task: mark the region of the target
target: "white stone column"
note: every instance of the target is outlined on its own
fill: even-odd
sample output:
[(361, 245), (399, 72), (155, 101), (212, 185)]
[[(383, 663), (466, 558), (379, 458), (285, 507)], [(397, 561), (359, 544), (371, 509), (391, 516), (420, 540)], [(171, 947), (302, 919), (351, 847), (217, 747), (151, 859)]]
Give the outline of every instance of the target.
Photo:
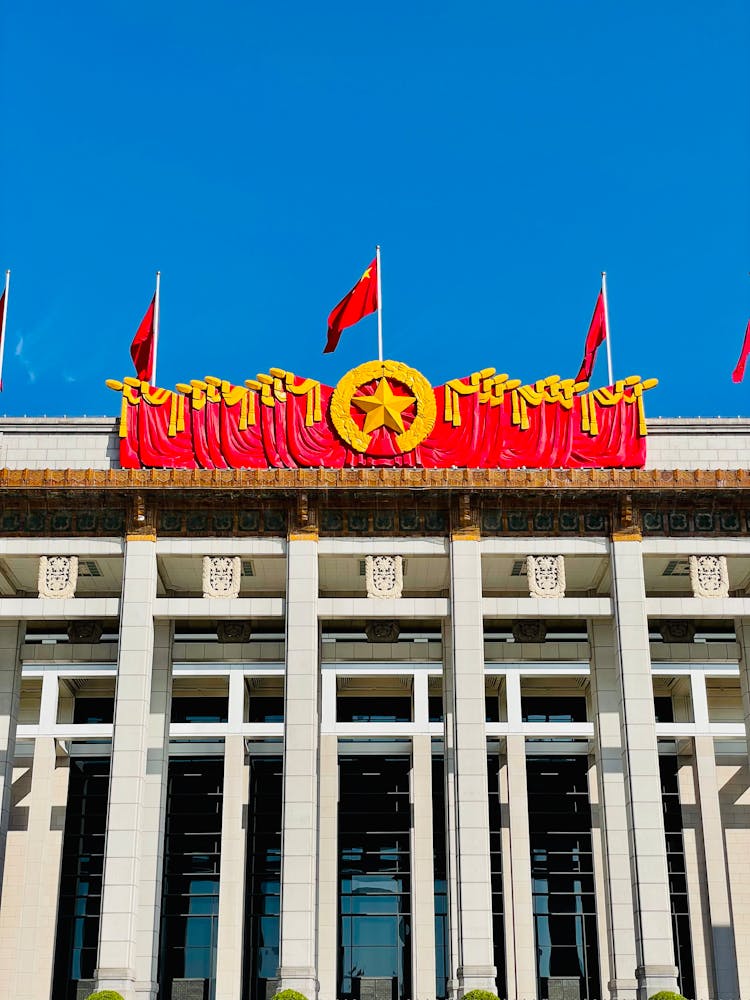
[(249, 798), (249, 768), (246, 762), (244, 738), (238, 734), (229, 734), (225, 741), (224, 778), (222, 814), (221, 856), (215, 1000), (236, 1000), (242, 993), (244, 914), (246, 879), (246, 849), (247, 837), (246, 820)]
[(496, 968), (494, 964), (492, 918), (486, 731), (485, 722), (485, 689), (481, 562), (479, 539), (454, 536), (451, 542), (451, 620), (449, 632), (452, 649), (453, 681), (452, 685), (453, 711), (452, 716), (455, 780), (457, 890), (458, 918), (458, 986), (460, 995), (475, 988), (496, 991)]
[(411, 838), (412, 904), (413, 921), (412, 928), (413, 996), (417, 998), (433, 996), (436, 988), (436, 970), (434, 900), (434, 855), (432, 809), (432, 766), (431, 737), (426, 734), (415, 734), (412, 745), (412, 757), (411, 794), (413, 825)]
[(316, 966), (317, 861), (318, 843), (318, 740), (319, 642), (317, 612), (318, 594), (318, 546), (316, 537), (289, 535), (287, 556), (286, 617), (286, 662), (284, 710), (283, 803), (279, 980), (283, 989), (294, 989), (314, 1000), (318, 989)]
[(16, 987), (7, 995), (15, 1000), (36, 1000), (50, 995), (53, 974), (60, 873), (69, 772), (67, 758), (58, 760), (54, 738), (40, 735), (35, 741), (27, 835), (26, 862), (16, 950)]
[(136, 994), (140, 1000), (155, 1000), (157, 992), (167, 790), (169, 754), (169, 731), (171, 708), (173, 625), (168, 622), (159, 622), (155, 625), (150, 707), (147, 726), (146, 768), (143, 781), (137, 897)]
[(144, 819), (145, 780), (148, 762), (148, 739), (154, 640), (153, 618), (157, 579), (156, 542), (150, 537), (129, 536), (125, 548), (113, 740), (101, 910), (97, 980), (98, 988), (119, 991), (126, 1000), (136, 1000), (136, 950), (138, 906), (141, 873), (141, 831)]
[(0, 900), (2, 896), (2, 891), (5, 856), (9, 820), (14, 757), (21, 684), (21, 664), (19, 654), (24, 632), (24, 625), (15, 623), (0, 626)]
[(591, 655), (591, 696), (595, 733), (594, 746), (605, 872), (606, 941), (600, 941), (600, 951), (606, 943), (611, 980), (601, 986), (608, 988), (611, 1000), (635, 1000), (637, 987), (636, 971), (637, 966), (633, 895), (631, 876), (626, 770), (621, 725), (621, 692), (618, 677), (614, 630), (611, 622), (593, 621), (588, 624)]
[(612, 540), (612, 580), (615, 627), (617, 682), (619, 689), (627, 800), (627, 812), (631, 867), (634, 891), (638, 1000), (645, 1000), (659, 990), (677, 991), (677, 969), (675, 964), (656, 734), (643, 565), (640, 540)]
[[(716, 767), (714, 741), (710, 735), (696, 735), (694, 742), (694, 756), (693, 760), (700, 810), (700, 833), (705, 864), (706, 887), (710, 920), (716, 996), (724, 1000), (740, 1000), (737, 973), (737, 959), (728, 878)], [(705, 677), (693, 671), (691, 678), (695, 721), (699, 730), (708, 726), (708, 713)]]
[(317, 966), (321, 1000), (332, 1000), (336, 999), (339, 882), (338, 876), (338, 760), (337, 737), (332, 734), (323, 734), (320, 738), (319, 770), (320, 790), (319, 812), (320, 822), (318, 885), (318, 962)]

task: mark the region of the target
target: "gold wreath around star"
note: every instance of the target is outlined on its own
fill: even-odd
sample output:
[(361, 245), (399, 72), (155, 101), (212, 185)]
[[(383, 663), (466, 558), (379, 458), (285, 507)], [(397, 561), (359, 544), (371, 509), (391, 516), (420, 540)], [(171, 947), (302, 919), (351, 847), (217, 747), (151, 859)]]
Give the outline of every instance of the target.
[[(427, 438), (434, 426), (436, 419), (436, 403), (432, 387), (425, 377), (415, 369), (399, 362), (386, 360), (368, 362), (350, 371), (340, 380), (331, 397), (330, 413), (333, 424), (340, 437), (357, 452), (366, 453), (374, 430), (384, 427), (394, 432), (394, 442), (401, 453), (410, 451)], [(358, 388), (372, 382), (378, 382), (375, 394), (354, 396)], [(403, 413), (414, 403), (416, 407), (416, 414), (409, 428), (404, 426)], [(352, 405), (365, 414), (364, 426), (361, 430), (351, 414)], [(396, 395), (391, 386), (391, 380), (408, 389), (409, 395)]]

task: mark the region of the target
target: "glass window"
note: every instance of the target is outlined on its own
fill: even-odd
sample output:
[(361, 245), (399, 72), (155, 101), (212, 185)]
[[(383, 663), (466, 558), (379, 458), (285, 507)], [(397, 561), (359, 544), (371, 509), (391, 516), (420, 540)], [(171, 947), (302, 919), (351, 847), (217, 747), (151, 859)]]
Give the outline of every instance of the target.
[(406, 1000), (411, 996), (410, 899), (410, 841), (411, 809), (409, 799), (410, 760), (406, 757), (381, 758), (363, 756), (340, 759), (339, 822), (339, 933), (338, 996), (341, 1000), (358, 1000), (362, 978), (372, 977), (390, 980), (393, 1000)]
[(411, 697), (337, 697), (337, 722), (411, 722)]
[(587, 721), (586, 702), (586, 697), (522, 697), (522, 717), (524, 722), (537, 723), (570, 723)]
[(251, 696), (249, 702), (249, 716), (248, 721), (252, 723), (280, 723), (284, 721), (284, 696)]
[(678, 983), (681, 994), (692, 998), (695, 994), (687, 882), (685, 871), (685, 859), (682, 829), (682, 813), (679, 796), (677, 756), (659, 754), (659, 760), (667, 855), (672, 926), (676, 961), (679, 969)]
[(171, 723), (227, 723), (228, 698), (224, 697), (173, 697), (171, 704)]
[(497, 984), (500, 997), (505, 995), (506, 975), (504, 937), (504, 920), (502, 874), (502, 825), (499, 792), (499, 760), (497, 756), (487, 756), (488, 774), (490, 852), (494, 957), (497, 973)]

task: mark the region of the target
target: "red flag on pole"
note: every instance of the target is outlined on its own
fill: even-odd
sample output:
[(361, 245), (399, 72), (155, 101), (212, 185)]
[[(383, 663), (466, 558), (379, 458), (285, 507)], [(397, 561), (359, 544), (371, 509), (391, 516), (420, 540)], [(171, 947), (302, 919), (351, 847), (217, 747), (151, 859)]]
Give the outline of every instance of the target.
[(748, 322), (740, 355), (736, 366), (732, 374), (732, 380), (735, 384), (743, 381), (747, 358), (750, 351), (750, 320)]
[(150, 382), (154, 374), (154, 368), (156, 336), (155, 314), (156, 310), (156, 294), (155, 294), (139, 326), (131, 345), (130, 351), (137, 373), (137, 377), (143, 381)]
[(355, 324), (364, 317), (376, 311), (378, 307), (377, 284), (377, 257), (365, 270), (359, 280), (355, 285), (331, 312), (328, 318), (328, 325), (327, 342), (323, 353), (331, 353), (336, 349), (343, 329)]
[(589, 380), (593, 370), (597, 350), (607, 337), (607, 329), (606, 316), (603, 292), (599, 292), (594, 311), (586, 338), (583, 359), (579, 372), (576, 378), (576, 382)]

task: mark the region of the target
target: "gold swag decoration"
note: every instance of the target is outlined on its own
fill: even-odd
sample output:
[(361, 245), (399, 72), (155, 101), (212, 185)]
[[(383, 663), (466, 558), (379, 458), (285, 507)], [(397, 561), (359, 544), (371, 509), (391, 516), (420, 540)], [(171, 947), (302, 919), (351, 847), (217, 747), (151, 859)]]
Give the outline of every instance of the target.
[(372, 435), (360, 429), (351, 415), (352, 400), (356, 390), (363, 385), (383, 378), (394, 381), (408, 388), (415, 399), (416, 415), (410, 427), (394, 436), (395, 445), (403, 453), (410, 451), (426, 439), (433, 429), (436, 419), (436, 403), (432, 387), (425, 377), (415, 369), (396, 361), (387, 360), (367, 362), (349, 371), (337, 384), (330, 401), (330, 416), (336, 430), (341, 438), (357, 452), (367, 453)]

